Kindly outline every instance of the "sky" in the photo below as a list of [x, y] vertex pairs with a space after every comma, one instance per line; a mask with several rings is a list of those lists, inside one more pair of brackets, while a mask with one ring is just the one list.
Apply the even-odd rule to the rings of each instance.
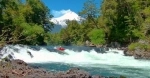
[[[48, 5], [49, 10], [50, 8], [51, 13], [54, 17], [58, 17], [62, 15], [62, 12], [65, 12], [65, 10], [70, 10], [76, 13], [80, 12], [83, 8], [84, 1], [85, 2], [87, 1], [85, 0], [42, 0], [47, 7]], [[95, 3], [98, 5], [96, 6], [100, 6], [100, 1], [102, 0], [95, 0]]]

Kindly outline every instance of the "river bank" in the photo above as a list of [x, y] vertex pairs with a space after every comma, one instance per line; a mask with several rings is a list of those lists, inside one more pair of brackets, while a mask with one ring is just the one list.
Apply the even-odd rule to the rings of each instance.
[[133, 45], [130, 44], [132, 43], [127, 43], [121, 44], [117, 42], [112, 42], [108, 44], [102, 45], [95, 45], [92, 43], [88, 41], [85, 42], [85, 46], [91, 47], [106, 48], [106, 49], [111, 48], [116, 48], [120, 50], [123, 50], [124, 51], [124, 55], [127, 56], [132, 56], [136, 59], [143, 59], [150, 60], [150, 42], [149, 41], [139, 40], [138, 42]]
[[[115, 77], [106, 77], [99, 75], [91, 75], [87, 72], [78, 68], [73, 68], [66, 71], [60, 71], [56, 73], [54, 73], [47, 71], [44, 69], [40, 68], [36, 66], [32, 67], [34, 66], [29, 66], [28, 64], [21, 60], [17, 59], [15, 60], [10, 60], [12, 61], [8, 60], [2, 61], [0, 63], [0, 77], [3, 78], [117, 78]], [[126, 78], [122, 76], [121, 76], [118, 78]]]

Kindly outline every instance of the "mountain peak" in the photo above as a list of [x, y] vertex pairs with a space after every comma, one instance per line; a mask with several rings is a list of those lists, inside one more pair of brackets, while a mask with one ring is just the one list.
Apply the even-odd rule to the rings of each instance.
[[62, 10], [64, 11], [60, 11], [62, 12], [62, 16], [50, 19], [52, 20], [49, 20], [55, 24], [63, 26], [61, 27], [66, 27], [67, 26], [66, 21], [67, 20], [73, 20], [80, 21], [82, 19], [79, 15], [74, 12], [70, 10]]

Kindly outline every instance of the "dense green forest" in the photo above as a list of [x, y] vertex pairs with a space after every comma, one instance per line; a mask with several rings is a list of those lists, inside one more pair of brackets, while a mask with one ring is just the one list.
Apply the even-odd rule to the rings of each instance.
[[49, 21], [52, 16], [50, 13], [50, 11], [44, 4], [41, 0], [0, 0], [0, 43], [1, 45], [8, 44], [20, 44], [37, 45], [42, 45], [46, 44], [50, 36], [49, 35], [50, 32], [54, 24]]
[[61, 30], [61, 32], [53, 34], [50, 32], [53, 27], [53, 23], [49, 21], [52, 17], [51, 13], [50, 15], [50, 10], [46, 7], [42, 1], [43, 0], [25, 0], [25, 2], [22, 2], [22, 0], [0, 0], [0, 40], [2, 45], [2, 43], [13, 44], [17, 44], [44, 45], [48, 44], [49, 45], [56, 45], [60, 44], [67, 45], [82, 45], [88, 40], [92, 42], [93, 44], [98, 45], [102, 45], [107, 44], [111, 42], [118, 42], [121, 44], [130, 44], [129, 49], [133, 50], [138, 46], [145, 49], [150, 49], [150, 0], [103, 0], [101, 4], [98, 8], [95, 3], [94, 0], [88, 0], [83, 4], [83, 8], [79, 13], [79, 15], [83, 17], [85, 19], [80, 22], [74, 20], [70, 21], [69, 19], [66, 23], [67, 23], [67, 27]]
[[[63, 29], [60, 33], [55, 34], [55, 41], [59, 43], [66, 44], [71, 44], [80, 45], [84, 44], [86, 40], [88, 40], [97, 45], [98, 44], [102, 44], [100, 45], [106, 44], [112, 42], [118, 42], [121, 44], [131, 44], [129, 47], [131, 50], [138, 46], [142, 48], [149, 49], [150, 49], [150, 4], [150, 0], [103, 0], [101, 5], [98, 7], [96, 7], [96, 3], [94, 3], [94, 0], [88, 0], [84, 3], [83, 10], [78, 14], [86, 19], [81, 21], [83, 22], [78, 23], [78, 22], [74, 20], [72, 21], [67, 21], [67, 28]], [[60, 36], [58, 37], [56, 39], [56, 36]]]

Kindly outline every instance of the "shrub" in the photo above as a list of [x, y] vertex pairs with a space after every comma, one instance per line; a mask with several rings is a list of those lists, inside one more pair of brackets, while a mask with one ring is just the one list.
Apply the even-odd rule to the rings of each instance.
[[128, 47], [129, 50], [131, 51], [135, 50], [135, 49], [138, 45], [140, 43], [131, 43]]
[[92, 43], [97, 44], [104, 44], [106, 42], [105, 39], [105, 34], [103, 30], [101, 29], [93, 29], [92, 31], [88, 33], [88, 37], [89, 37]]
[[137, 48], [142, 50], [142, 49], [146, 51], [150, 51], [150, 44], [144, 44], [136, 42], [137, 43], [131, 43], [128, 47], [128, 48], [130, 51], [134, 51], [136, 48], [137, 50]]

